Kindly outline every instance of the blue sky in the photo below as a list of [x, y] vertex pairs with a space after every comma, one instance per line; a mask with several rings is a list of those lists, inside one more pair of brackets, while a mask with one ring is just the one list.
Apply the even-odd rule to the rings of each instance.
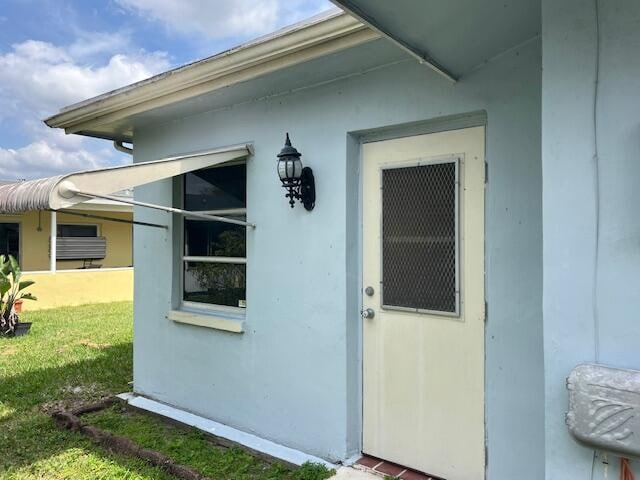
[[108, 142], [67, 135], [44, 126], [41, 120], [67, 105], [131, 83], [182, 64], [214, 54], [243, 42], [333, 7], [327, 0], [0, 0], [0, 179], [38, 178], [81, 169], [97, 168], [130, 161], [127, 157], [114, 151]]

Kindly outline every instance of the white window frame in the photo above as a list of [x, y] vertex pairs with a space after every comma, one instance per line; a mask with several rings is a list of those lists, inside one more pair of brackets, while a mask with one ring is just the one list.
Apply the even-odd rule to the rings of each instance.
[[[220, 263], [247, 265], [247, 257], [193, 256], [189, 255], [185, 255], [185, 222], [188, 219], [182, 216], [180, 218], [179, 266], [181, 270], [180, 277], [180, 304], [182, 309], [193, 311], [199, 311], [212, 314], [221, 313], [244, 317], [246, 311], [246, 307], [240, 307], [189, 301], [184, 299], [185, 293], [185, 267], [187, 262]], [[201, 213], [218, 216], [247, 216], [247, 207], [243, 208], [208, 210], [197, 211]], [[185, 183], [187, 174], [183, 174], [180, 179], [180, 199], [181, 209], [185, 208], [184, 200], [186, 192]], [[220, 168], [237, 165], [247, 165], [246, 159], [241, 161], [230, 162], [212, 167], [210, 169]], [[245, 245], [247, 240], [247, 232], [249, 227], [245, 226]], [[245, 273], [245, 293], [247, 288], [246, 271]], [[187, 218], [190, 220], [200, 221], [197, 218]], [[203, 219], [201, 221], [208, 221]]]

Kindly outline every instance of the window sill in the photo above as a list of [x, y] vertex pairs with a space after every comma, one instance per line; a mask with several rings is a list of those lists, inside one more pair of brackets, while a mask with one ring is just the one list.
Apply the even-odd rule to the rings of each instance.
[[172, 310], [167, 314], [167, 318], [177, 323], [187, 324], [224, 331], [235, 333], [244, 333], [244, 321], [240, 319], [227, 316], [222, 314], [195, 312], [180, 310]]

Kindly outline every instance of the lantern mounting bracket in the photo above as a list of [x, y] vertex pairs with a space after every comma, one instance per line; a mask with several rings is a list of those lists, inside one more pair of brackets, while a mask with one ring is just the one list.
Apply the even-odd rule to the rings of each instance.
[[314, 209], [316, 197], [315, 190], [315, 179], [313, 174], [313, 170], [309, 167], [304, 167], [302, 170], [301, 175], [297, 183], [293, 184], [289, 181], [286, 185], [283, 181], [283, 186], [289, 191], [284, 196], [289, 199], [289, 203], [292, 209], [295, 204], [295, 200], [299, 200], [307, 211], [311, 211]]
[[315, 180], [312, 169], [309, 167], [304, 167], [301, 174], [300, 183], [300, 199], [304, 207], [308, 211], [314, 210], [315, 202]]

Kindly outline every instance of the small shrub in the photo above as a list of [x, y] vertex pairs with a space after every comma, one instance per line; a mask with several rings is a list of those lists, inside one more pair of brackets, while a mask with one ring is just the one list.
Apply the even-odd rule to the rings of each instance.
[[323, 480], [329, 478], [335, 474], [335, 470], [329, 470], [323, 465], [319, 463], [314, 463], [308, 462], [303, 464], [300, 468], [295, 471], [294, 476], [295, 480]]

